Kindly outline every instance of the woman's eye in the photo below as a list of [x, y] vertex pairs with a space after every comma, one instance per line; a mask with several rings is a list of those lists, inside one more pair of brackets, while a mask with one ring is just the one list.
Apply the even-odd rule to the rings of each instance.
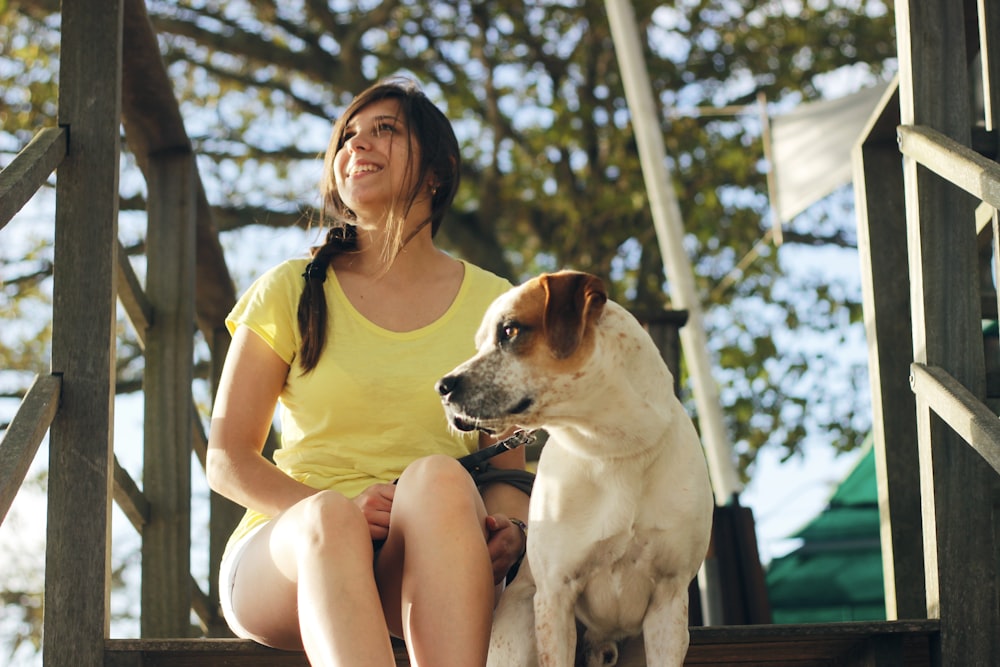
[[387, 123], [383, 123], [375, 126], [373, 130], [373, 135], [377, 137], [382, 135], [391, 133], [395, 131], [395, 127], [392, 125]]

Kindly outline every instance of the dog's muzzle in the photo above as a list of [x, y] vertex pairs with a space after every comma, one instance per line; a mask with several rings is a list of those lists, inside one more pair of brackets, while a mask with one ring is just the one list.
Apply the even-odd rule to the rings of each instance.
[[501, 408], [487, 400], [480, 392], [470, 391], [466, 376], [459, 374], [444, 376], [434, 385], [454, 427], [462, 431], [480, 430], [491, 434], [496, 431], [483, 422], [491, 422], [522, 413], [532, 406], [533, 400], [529, 397], [524, 397], [510, 408]]

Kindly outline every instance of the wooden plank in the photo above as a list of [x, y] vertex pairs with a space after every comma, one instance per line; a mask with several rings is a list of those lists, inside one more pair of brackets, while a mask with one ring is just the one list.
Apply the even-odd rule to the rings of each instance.
[[45, 593], [43, 656], [44, 667], [98, 667], [103, 664], [103, 643], [109, 631], [109, 602], [115, 327], [115, 268], [120, 140], [121, 0], [80, 0], [62, 5], [58, 123], [69, 135], [68, 152], [57, 173], [53, 300], [52, 372], [62, 376], [61, 404], [50, 430]]
[[[690, 629], [690, 645], [685, 665], [705, 665], [738, 667], [813, 667], [856, 663], [843, 662], [850, 656], [879, 656], [878, 665], [904, 664], [910, 667], [932, 665], [930, 642], [937, 635], [938, 622], [918, 621], [830, 623], [803, 625], [764, 625], [695, 627]], [[107, 667], [148, 667], [153, 665], [167, 667], [214, 667], [224, 665], [244, 667], [307, 667], [308, 663], [301, 652], [276, 651], [246, 640], [232, 639], [204, 639], [182, 640], [167, 639], [163, 640], [111, 640], [107, 642]], [[640, 642], [631, 642], [622, 654], [619, 667], [645, 664]], [[393, 641], [397, 665], [409, 665], [404, 645], [400, 640]]]
[[895, 130], [899, 123], [898, 81], [886, 94], [853, 152], [854, 185], [858, 228], [858, 247], [862, 281], [862, 301], [868, 350], [873, 417], [872, 424], [878, 486], [883, 574], [887, 618], [926, 618], [922, 524], [920, 508], [919, 467], [916, 454], [917, 435], [914, 398], [907, 384], [912, 355], [911, 321], [906, 239], [906, 222], [903, 177]]
[[0, 441], [0, 524], [4, 519], [14, 499], [24, 480], [42, 441], [57, 411], [61, 386], [61, 377], [50, 375], [38, 375], [33, 381]]
[[115, 501], [138, 533], [141, 535], [144, 527], [150, 516], [150, 506], [144, 495], [130, 475], [119, 463], [115, 456], [113, 462], [114, 491], [113, 496]]
[[980, 56], [982, 68], [985, 130], [996, 130], [1000, 125], [1000, 11], [995, 2], [989, 2], [985, 0], [977, 0]]
[[[190, 149], [191, 143], [187, 135], [180, 110], [160, 51], [159, 44], [148, 15], [145, 0], [125, 0], [124, 27], [124, 49], [128, 56], [124, 63], [122, 119], [128, 144], [142, 172], [146, 175], [149, 157], [162, 151]], [[236, 300], [234, 283], [229, 273], [207, 197], [199, 179], [197, 187], [197, 284], [196, 305], [199, 327], [207, 340], [212, 340], [217, 332], [226, 333], [224, 319]]]
[[66, 155], [67, 147], [67, 134], [64, 128], [44, 128], [36, 133], [29, 144], [17, 154], [13, 161], [0, 171], [0, 229], [2, 229], [47, 180]]
[[928, 406], [967, 442], [1000, 475], [1000, 419], [982, 402], [941, 368], [913, 363], [911, 371], [911, 384], [914, 392], [924, 400]]
[[898, 128], [900, 151], [906, 156], [912, 158], [938, 175], [995, 208], [1000, 207], [1000, 165], [938, 131], [926, 126], [904, 126]]
[[[917, 414], [928, 615], [940, 618], [941, 667], [1000, 664], [997, 633], [983, 629], [1000, 627], [997, 605], [991, 469], [917, 396]], [[970, 197], [923, 167], [910, 155], [904, 155], [914, 357], [915, 362], [942, 367], [978, 397], [985, 395], [985, 384], [973, 204]], [[895, 3], [899, 59], [901, 124], [930, 127], [963, 146], [970, 145], [970, 112], [964, 12], [951, 0], [900, 0]]]
[[188, 150], [159, 153], [151, 157], [148, 169], [147, 296], [155, 314], [153, 325], [147, 330], [144, 384], [145, 412], [143, 490], [151, 506], [150, 519], [143, 530], [141, 600], [141, 632], [143, 637], [184, 637], [190, 633], [191, 592], [188, 582], [190, 575], [190, 524], [192, 405], [195, 262], [195, 185], [194, 158]]
[[135, 332], [141, 349], [145, 349], [146, 335], [153, 321], [153, 309], [131, 264], [125, 249], [117, 239], [118, 248], [117, 260], [118, 297]]
[[190, 581], [192, 604], [192, 608], [201, 623], [201, 628], [203, 632], [207, 632], [210, 626], [217, 621], [222, 616], [221, 607], [218, 598], [214, 598], [204, 592], [195, 578], [190, 575]]

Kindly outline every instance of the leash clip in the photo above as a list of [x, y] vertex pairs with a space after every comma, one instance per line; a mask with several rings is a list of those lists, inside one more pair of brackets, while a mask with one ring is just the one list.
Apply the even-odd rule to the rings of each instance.
[[497, 444], [507, 450], [514, 449], [521, 446], [533, 445], [537, 438], [536, 434], [537, 429], [528, 430], [522, 429], [518, 429], [511, 436]]
[[509, 437], [495, 444], [458, 459], [461, 464], [472, 474], [482, 471], [484, 464], [491, 458], [497, 455], [521, 446], [534, 444], [537, 430], [529, 430], [519, 429]]

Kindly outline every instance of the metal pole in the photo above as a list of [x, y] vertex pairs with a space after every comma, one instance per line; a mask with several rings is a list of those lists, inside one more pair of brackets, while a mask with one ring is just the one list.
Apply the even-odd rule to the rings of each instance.
[[733, 460], [731, 447], [723, 421], [717, 386], [713, 378], [700, 305], [696, 295], [691, 264], [684, 250], [682, 218], [666, 163], [666, 156], [657, 113], [641, 49], [641, 45], [631, 4], [624, 0], [606, 0], [610, 26], [639, 150], [639, 155], [665, 271], [671, 286], [671, 297], [676, 308], [688, 310], [688, 322], [680, 331], [683, 353], [691, 375], [699, 425], [717, 504], [727, 504], [743, 489]]

